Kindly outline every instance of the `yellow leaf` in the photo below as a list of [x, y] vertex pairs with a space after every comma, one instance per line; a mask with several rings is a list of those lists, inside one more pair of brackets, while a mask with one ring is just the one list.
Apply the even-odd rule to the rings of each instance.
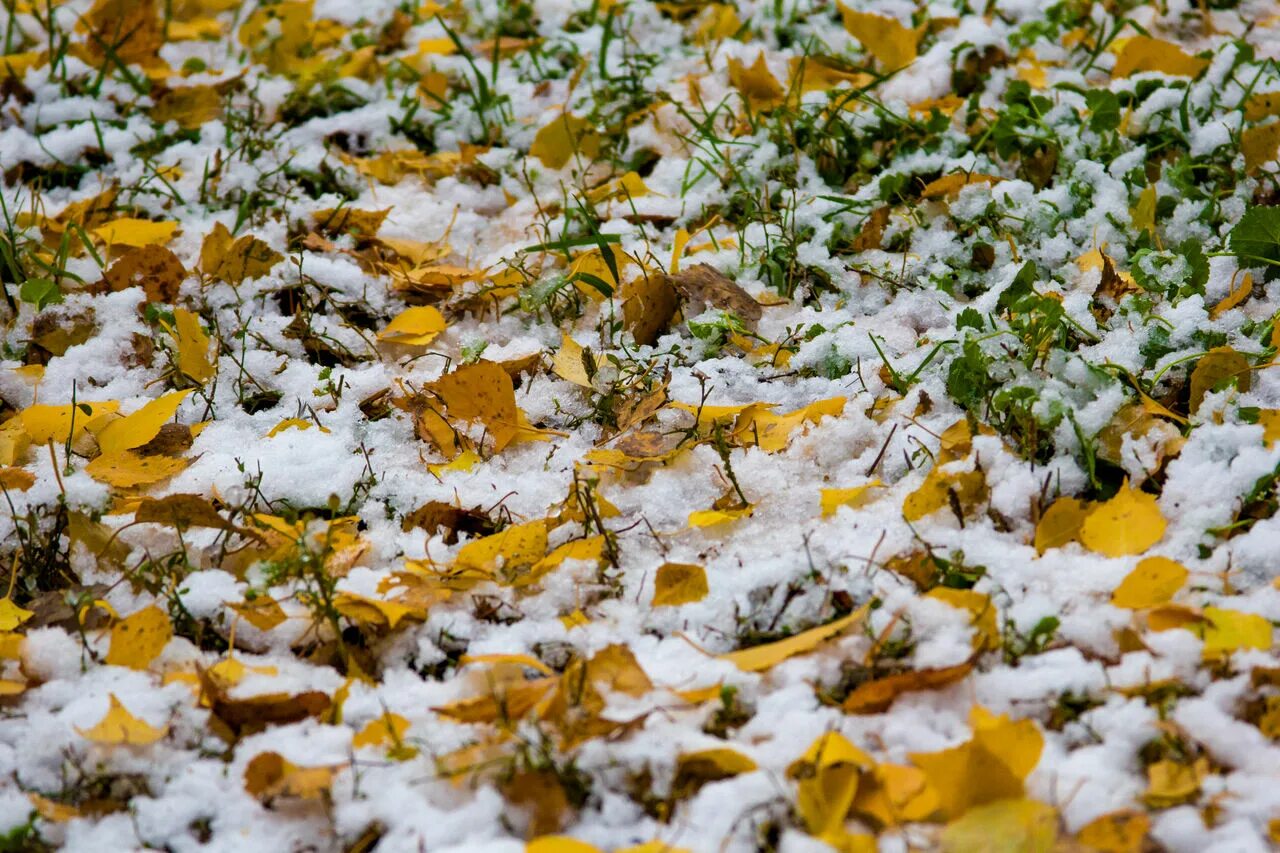
[[1154, 762], [1147, 766], [1148, 787], [1143, 796], [1143, 801], [1152, 808], [1167, 808], [1192, 801], [1199, 795], [1202, 781], [1208, 773], [1208, 761], [1201, 757], [1191, 764], [1180, 763], [1171, 759], [1162, 759]]
[[862, 622], [869, 611], [869, 605], [864, 605], [844, 617], [785, 639], [721, 655], [720, 659], [731, 662], [741, 670], [748, 672], [759, 672], [769, 669], [788, 658], [813, 651], [822, 645]]
[[425, 608], [409, 606], [395, 601], [375, 599], [348, 592], [340, 592], [333, 598], [333, 607], [341, 614], [357, 623], [395, 630], [403, 620], [423, 621], [427, 616]]
[[1275, 160], [1280, 149], [1280, 120], [1263, 125], [1246, 128], [1240, 133], [1240, 149], [1244, 156], [1246, 173], [1251, 173], [1267, 163]]
[[408, 308], [395, 317], [377, 336], [379, 340], [410, 346], [424, 346], [430, 344], [447, 326], [445, 319], [436, 308], [428, 306], [417, 306]]
[[1142, 72], [1157, 72], [1175, 76], [1195, 77], [1208, 65], [1208, 61], [1188, 54], [1174, 43], [1145, 36], [1137, 36], [1126, 41], [1117, 56], [1111, 76], [1119, 78]]
[[28, 69], [44, 65], [48, 60], [48, 54], [44, 51], [28, 51], [30, 52], [17, 53], [0, 56], [0, 79], [11, 78], [22, 79]]
[[1188, 401], [1189, 411], [1196, 412], [1205, 396], [1219, 386], [1225, 386], [1234, 381], [1237, 388], [1241, 391], [1248, 391], [1251, 387], [1252, 369], [1247, 357], [1228, 346], [1214, 348], [1201, 356], [1190, 378], [1190, 395]]
[[1145, 230], [1154, 236], [1156, 210], [1158, 201], [1156, 188], [1154, 184], [1149, 184], [1139, 195], [1138, 201], [1131, 210], [1131, 222], [1135, 230], [1141, 231]]
[[267, 274], [283, 257], [266, 243], [249, 233], [233, 239], [229, 231], [221, 222], [217, 222], [202, 244], [200, 259], [200, 269], [208, 276], [237, 286], [247, 279], [257, 278]]
[[515, 404], [514, 387], [510, 375], [497, 363], [482, 360], [474, 364], [462, 366], [428, 385], [427, 389], [439, 397], [445, 404], [449, 419], [467, 422], [481, 421], [494, 442], [495, 450], [500, 451], [513, 441], [519, 431], [519, 415]]
[[588, 843], [567, 836], [555, 835], [544, 835], [527, 842], [524, 853], [603, 853], [600, 849]]
[[[771, 412], [774, 404], [753, 404], [742, 409], [738, 414], [733, 427], [733, 438], [743, 446], [757, 446], [769, 453], [785, 449], [789, 442], [791, 433], [797, 428], [808, 423], [817, 423], [824, 417], [838, 417], [843, 413], [846, 397], [834, 397], [816, 401], [804, 407], [782, 415], [776, 415]], [[704, 410], [699, 423], [707, 414]]]
[[1004, 179], [998, 176], [979, 173], [971, 173], [959, 172], [942, 176], [928, 183], [921, 191], [921, 198], [931, 199], [956, 196], [966, 186], [980, 183], [992, 185], [1000, 182]]
[[733, 5], [725, 3], [710, 3], [705, 6], [698, 17], [698, 22], [693, 34], [694, 44], [704, 44], [732, 37], [742, 28], [742, 24]]
[[924, 28], [909, 28], [894, 18], [872, 13], [856, 11], [838, 3], [845, 30], [860, 42], [865, 50], [876, 58], [884, 67], [885, 71], [893, 71], [911, 63], [917, 58], [918, 44]]
[[1216, 319], [1229, 310], [1239, 305], [1251, 295], [1253, 288], [1253, 281], [1250, 273], [1244, 272], [1239, 288], [1234, 288], [1219, 302], [1210, 309], [1210, 319]]
[[526, 587], [538, 581], [549, 572], [554, 570], [567, 560], [571, 559], [587, 562], [598, 562], [603, 559], [607, 543], [603, 534], [564, 543], [532, 565], [527, 572], [523, 572], [511, 578], [510, 585], [516, 588]]
[[1274, 91], [1270, 92], [1254, 93], [1242, 104], [1246, 121], [1257, 122], [1269, 116], [1280, 115], [1280, 92]]
[[867, 493], [874, 489], [882, 488], [883, 484], [878, 478], [862, 485], [850, 488], [822, 489], [820, 502], [823, 517], [828, 517], [834, 515], [839, 507], [846, 506], [852, 508], [856, 508], [864, 506], [871, 501], [873, 496]]
[[[197, 85], [172, 89], [161, 95], [150, 111], [150, 116], [155, 122], [164, 123], [173, 120], [182, 128], [195, 129], [221, 116], [223, 109], [223, 95], [215, 85]], [[169, 37], [174, 38], [171, 24]], [[213, 21], [215, 28], [218, 22]]]
[[306, 70], [306, 63], [298, 61], [298, 55], [306, 47], [316, 47], [313, 43], [312, 0], [289, 0], [270, 6], [259, 6], [239, 28], [238, 37], [240, 44], [248, 48], [254, 58], [275, 73], [289, 73], [296, 76]]
[[290, 762], [274, 751], [257, 754], [247, 765], [244, 772], [244, 782], [246, 791], [259, 799], [266, 800], [281, 796], [303, 799], [318, 799], [328, 793], [339, 766], [301, 767]]
[[1126, 480], [1114, 497], [1092, 509], [1081, 528], [1080, 541], [1089, 550], [1112, 557], [1140, 554], [1163, 538], [1166, 526], [1155, 496], [1130, 488]]
[[1220, 658], [1231, 652], [1246, 649], [1269, 650], [1272, 645], [1272, 625], [1264, 616], [1210, 606], [1203, 609], [1204, 621], [1195, 627], [1204, 639], [1203, 656], [1207, 659]]
[[591, 190], [587, 194], [588, 200], [596, 204], [608, 200], [624, 200], [642, 197], [648, 194], [649, 190], [637, 172], [630, 171], [618, 178], [607, 182]]
[[145, 746], [156, 742], [166, 734], [168, 727], [156, 728], [134, 716], [126, 709], [113, 692], [109, 697], [109, 708], [105, 716], [94, 726], [87, 730], [76, 729], [80, 735], [96, 743], [107, 745]]
[[[22, 414], [11, 418], [0, 426], [0, 465], [11, 466], [19, 462], [33, 441], [24, 426], [24, 419]], [[68, 427], [71, 420], [68, 418]]]
[[538, 131], [528, 153], [539, 159], [549, 168], [558, 169], [566, 165], [576, 153], [591, 161], [599, 154], [601, 139], [589, 120], [565, 112], [558, 116]]
[[971, 622], [974, 632], [972, 643], [975, 650], [988, 650], [1000, 648], [1000, 635], [997, 617], [997, 609], [987, 594], [969, 590], [938, 586], [928, 591], [926, 597], [941, 601], [955, 608], [969, 611], [972, 617]]
[[963, 471], [948, 475], [936, 467], [931, 470], [919, 488], [906, 497], [903, 504], [903, 516], [910, 523], [925, 517], [940, 509], [953, 507], [952, 496], [965, 516], [986, 498], [988, 490], [984, 474], [981, 470]]
[[1037, 801], [1026, 799], [1004, 799], [974, 807], [945, 827], [940, 838], [940, 848], [943, 853], [1053, 853], [1056, 844], [1058, 815], [1053, 807]]
[[1043, 736], [1031, 720], [1013, 721], [1006, 716], [995, 717], [976, 705], [971, 715], [974, 734], [971, 740], [956, 747], [932, 753], [911, 754], [910, 758], [926, 775], [929, 785], [937, 792], [940, 810], [946, 819], [958, 818], [972, 807], [1004, 799], [1023, 797], [1023, 781], [1038, 762], [1043, 748]]
[[33, 616], [34, 612], [22, 608], [15, 604], [9, 596], [0, 599], [0, 632], [11, 632]]
[[173, 237], [179, 223], [172, 221], [158, 222], [133, 218], [121, 218], [92, 229], [89, 233], [109, 246], [121, 246], [138, 247], [152, 245], [164, 245]]
[[286, 621], [287, 617], [277, 601], [271, 598], [261, 595], [245, 602], [230, 605], [233, 610], [257, 629], [263, 631], [269, 631]]
[[1150, 829], [1150, 819], [1145, 813], [1134, 810], [1125, 810], [1102, 815], [1082, 827], [1077, 835], [1077, 840], [1098, 853], [1141, 853], [1146, 836]]
[[827, 91], [838, 88], [844, 83], [849, 83], [852, 88], [861, 88], [871, 83], [873, 79], [870, 75], [860, 72], [847, 71], [829, 64], [817, 56], [792, 57], [789, 63], [791, 77], [788, 88], [804, 93], [815, 91]]
[[874, 762], [868, 755], [837, 732], [827, 732], [816, 738], [803, 755], [787, 768], [787, 777], [798, 780], [797, 809], [808, 831], [815, 836], [822, 837], [839, 830], [844, 823], [858, 791], [860, 776], [874, 767]]
[[568, 614], [560, 617], [561, 622], [567, 631], [590, 624], [590, 619], [580, 609], [576, 609]]
[[110, 645], [105, 660], [108, 665], [124, 666], [133, 669], [146, 670], [153, 660], [162, 653], [172, 636], [172, 628], [168, 613], [152, 604], [115, 623], [110, 630]]
[[465, 450], [448, 463], [430, 464], [427, 467], [430, 472], [437, 477], [446, 472], [461, 471], [470, 471], [477, 462], [481, 461], [480, 457], [472, 451]]
[[91, 420], [118, 410], [120, 404], [116, 401], [103, 401], [71, 405], [32, 405], [20, 413], [21, 425], [32, 443], [42, 445], [52, 441], [57, 444], [73, 441], [83, 433]]
[[1039, 555], [1051, 548], [1057, 548], [1079, 539], [1082, 526], [1090, 511], [1083, 502], [1071, 497], [1062, 497], [1057, 500], [1045, 511], [1036, 527], [1034, 544]]
[[169, 20], [167, 33], [170, 41], [207, 40], [216, 40], [222, 36], [222, 25], [216, 18], [208, 17], [200, 17], [187, 21]]
[[178, 367], [180, 372], [190, 379], [202, 384], [212, 378], [216, 371], [210, 356], [210, 337], [203, 331], [197, 314], [182, 308], [174, 308], [174, 336], [178, 351]]
[[567, 381], [588, 389], [592, 388], [591, 382], [585, 360], [590, 357], [590, 353], [570, 337], [564, 333], [561, 345], [553, 358], [552, 367], [554, 373]]
[[521, 524], [511, 525], [499, 532], [468, 543], [458, 550], [453, 565], [454, 570], [484, 577], [493, 577], [499, 568], [509, 574], [519, 569], [532, 566], [546, 554], [547, 542], [547, 523], [544, 519]]
[[678, 756], [672, 787], [673, 796], [679, 799], [684, 799], [692, 795], [705, 783], [729, 778], [758, 769], [758, 765], [750, 758], [731, 748], [714, 748], [687, 753], [682, 753]]
[[188, 464], [186, 459], [163, 456], [142, 456], [128, 450], [99, 456], [85, 466], [85, 470], [93, 478], [118, 488], [127, 488], [151, 484], [170, 477], [184, 469]]
[[668, 562], [658, 568], [655, 579], [655, 591], [652, 603], [653, 607], [664, 606], [677, 606], [702, 600], [709, 592], [705, 569], [699, 565]]
[[[290, 430], [294, 430], [305, 431], [317, 425], [311, 420], [299, 418], [287, 418], [282, 420], [272, 427], [266, 435], [267, 438], [271, 438], [284, 432]], [[323, 426], [319, 426], [319, 432], [327, 434], [332, 433], [329, 429]]]
[[784, 100], [784, 92], [781, 85], [768, 69], [763, 51], [761, 51], [752, 65], [748, 66], [732, 56], [728, 60], [728, 74], [730, 82], [741, 94], [753, 109], [766, 109], [776, 106]]
[[748, 505], [744, 507], [719, 510], [715, 509], [690, 512], [688, 520], [689, 527], [696, 528], [703, 528], [717, 525], [751, 516], [754, 511], [754, 505]]
[[405, 735], [410, 725], [409, 721], [402, 716], [388, 711], [381, 716], [371, 721], [358, 733], [352, 739], [352, 748], [390, 746], [389, 756], [396, 760], [406, 760], [416, 755], [418, 750], [404, 744]]
[[1186, 581], [1189, 573], [1185, 567], [1175, 561], [1162, 557], [1150, 557], [1142, 560], [1125, 578], [1113, 593], [1111, 602], [1114, 606], [1127, 609], [1142, 609], [1154, 607], [1169, 602]]
[[155, 438], [163, 425], [172, 419], [181, 403], [193, 392], [189, 389], [171, 393], [150, 401], [137, 411], [122, 418], [108, 420], [99, 428], [95, 425], [96, 438], [103, 454], [111, 454], [135, 448], [145, 444]]

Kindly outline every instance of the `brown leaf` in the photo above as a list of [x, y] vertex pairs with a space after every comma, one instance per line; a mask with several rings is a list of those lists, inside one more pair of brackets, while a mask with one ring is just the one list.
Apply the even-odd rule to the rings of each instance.
[[174, 527], [180, 530], [193, 527], [217, 529], [239, 533], [243, 536], [265, 542], [259, 532], [236, 525], [220, 515], [214, 506], [204, 497], [193, 494], [173, 494], [160, 498], [142, 497], [135, 511], [135, 523], [155, 523]]
[[207, 670], [202, 668], [198, 671], [204, 699], [211, 709], [213, 714], [236, 735], [264, 730], [269, 725], [293, 723], [312, 717], [318, 717], [330, 708], [331, 698], [321, 691], [309, 691], [297, 694], [273, 694], [257, 695], [245, 698], [234, 698], [228, 695], [226, 688]]
[[665, 275], [648, 275], [647, 273], [626, 284], [622, 287], [623, 304], [622, 308], [624, 328], [630, 332], [638, 345], [652, 345], [669, 325], [677, 307], [677, 294]]
[[163, 26], [158, 13], [156, 0], [98, 0], [83, 19], [81, 27], [90, 29], [86, 45], [90, 56], [103, 62], [110, 60], [109, 52], [123, 63], [149, 65], [159, 61], [158, 52], [164, 41]]
[[162, 425], [154, 438], [134, 450], [140, 455], [147, 456], [159, 455], [170, 456], [176, 456], [180, 455], [192, 446], [193, 438], [190, 427], [186, 424], [167, 422]]
[[666, 281], [687, 300], [695, 305], [708, 304], [716, 308], [729, 311], [751, 325], [762, 317], [761, 305], [732, 280], [707, 264], [697, 264], [674, 275], [665, 276]]
[[126, 249], [119, 259], [114, 262], [103, 276], [111, 292], [119, 292], [131, 287], [142, 287], [149, 303], [171, 303], [175, 301], [187, 272], [176, 255], [167, 248], [157, 245], [148, 245]]
[[500, 787], [509, 806], [525, 815], [528, 823], [525, 832], [527, 839], [558, 832], [572, 822], [576, 814], [557, 775], [552, 770], [527, 770], [517, 772]]
[[918, 670], [896, 674], [862, 683], [845, 698], [842, 707], [846, 713], [877, 713], [887, 710], [896, 698], [906, 692], [940, 689], [961, 680], [973, 670], [973, 662], [966, 662], [953, 666]]
[[440, 501], [429, 501], [405, 516], [402, 521], [402, 530], [406, 532], [416, 527], [421, 528], [431, 535], [435, 535], [442, 527], [445, 531], [444, 544], [456, 544], [460, 532], [473, 536], [486, 536], [496, 531], [496, 523], [478, 506], [467, 509]]
[[891, 210], [890, 206], [883, 206], [873, 210], [864, 222], [852, 245], [853, 250], [859, 252], [881, 248], [884, 232], [889, 220]]
[[494, 442], [495, 449], [500, 451], [514, 439], [519, 429], [519, 422], [511, 378], [502, 367], [493, 362], [483, 360], [474, 364], [463, 366], [425, 386], [443, 401], [451, 420], [468, 422], [481, 421]]

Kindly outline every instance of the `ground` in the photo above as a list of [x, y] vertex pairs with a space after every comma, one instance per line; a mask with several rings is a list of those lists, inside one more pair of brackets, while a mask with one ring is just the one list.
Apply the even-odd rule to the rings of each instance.
[[0, 578], [0, 850], [433, 851], [1254, 851], [1280, 844], [1280, 564], [1280, 373], [1280, 8], [1263, 0], [851, 1], [393, 0], [4, 0], [0, 9]]

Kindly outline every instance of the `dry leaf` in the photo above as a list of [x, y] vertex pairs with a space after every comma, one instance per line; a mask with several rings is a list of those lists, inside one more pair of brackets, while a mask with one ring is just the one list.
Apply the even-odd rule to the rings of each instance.
[[864, 49], [881, 63], [886, 71], [893, 71], [911, 63], [917, 58], [918, 43], [924, 28], [911, 28], [904, 25], [895, 18], [867, 12], [856, 11], [838, 3], [844, 26], [847, 32], [861, 43]]
[[163, 651], [174, 634], [168, 614], [153, 604], [113, 624], [110, 631], [110, 645], [105, 660], [108, 665], [123, 666], [138, 670], [145, 670]]
[[1134, 810], [1125, 810], [1101, 815], [1082, 827], [1075, 838], [1090, 849], [1099, 853], [1141, 853], [1144, 847], [1144, 842], [1151, 826], [1150, 818], [1144, 813]]
[[175, 301], [187, 272], [176, 255], [168, 249], [158, 245], [145, 245], [126, 250], [111, 266], [103, 276], [111, 292], [118, 292], [133, 287], [143, 288], [148, 302], [171, 303]]
[[664, 280], [687, 300], [697, 306], [707, 305], [730, 312], [749, 324], [754, 324], [762, 315], [761, 305], [732, 280], [707, 264], [698, 264], [676, 274], [665, 276]]
[[760, 672], [771, 668], [784, 660], [793, 656], [808, 653], [862, 622], [869, 611], [869, 605], [864, 605], [844, 617], [800, 633], [789, 638], [718, 656], [747, 672]]
[[447, 324], [444, 318], [437, 309], [429, 306], [418, 306], [408, 308], [395, 317], [377, 336], [379, 340], [407, 346], [427, 346], [446, 328]]
[[558, 116], [538, 131], [528, 153], [540, 160], [549, 168], [556, 169], [562, 168], [577, 154], [589, 161], [598, 156], [600, 149], [600, 136], [588, 120], [574, 116], [566, 112]]
[[175, 308], [174, 313], [175, 322], [173, 332], [178, 352], [177, 365], [180, 373], [201, 385], [215, 376], [216, 368], [210, 356], [210, 346], [211, 340], [202, 328], [197, 315], [182, 308]]
[[781, 85], [768, 68], [763, 51], [761, 51], [754, 62], [749, 67], [734, 57], [728, 58], [728, 75], [731, 85], [737, 89], [753, 110], [770, 109], [780, 104], [784, 99], [784, 92]]
[[19, 416], [22, 427], [32, 444], [43, 445], [52, 442], [60, 444], [75, 440], [84, 433], [90, 421], [118, 410], [120, 404], [116, 401], [80, 402], [75, 405], [33, 405], [23, 410]]
[[589, 350], [585, 349], [565, 333], [560, 346], [552, 360], [552, 370], [557, 376], [583, 388], [592, 389], [590, 377], [596, 370]]
[[1218, 347], [1202, 355], [1190, 377], [1190, 395], [1188, 403], [1189, 411], [1193, 413], [1197, 411], [1205, 396], [1219, 386], [1234, 380], [1236, 386], [1241, 392], [1250, 390], [1252, 368], [1247, 358], [1242, 354], [1229, 347]]
[[173, 221], [158, 222], [133, 218], [121, 218], [92, 229], [89, 233], [109, 246], [118, 247], [139, 247], [153, 245], [162, 245], [170, 241], [178, 228], [178, 223]]
[[173, 418], [182, 401], [191, 394], [190, 389], [171, 393], [151, 401], [132, 414], [119, 418], [109, 415], [89, 425], [89, 429], [94, 433], [103, 454], [111, 454], [133, 449], [145, 444], [155, 438], [164, 424]]
[[1112, 557], [1140, 554], [1159, 541], [1164, 535], [1166, 522], [1159, 508], [1156, 497], [1136, 489], [1130, 489], [1126, 480], [1112, 499], [1095, 506], [1084, 521], [1080, 533], [1080, 541], [1089, 550]]
[[1174, 43], [1145, 36], [1137, 36], [1127, 40], [1121, 48], [1112, 71], [1112, 77], [1121, 78], [1144, 72], [1155, 72], [1176, 76], [1196, 77], [1208, 64], [1208, 60], [1189, 55], [1180, 47]]
[[1017, 798], [1000, 800], [974, 807], [947, 825], [940, 836], [940, 850], [944, 853], [990, 853], [994, 851], [1007, 851], [1012, 853], [1052, 853], [1056, 849], [1058, 814], [1052, 806], [1034, 800]]
[[106, 745], [147, 746], [161, 739], [167, 733], [168, 727], [156, 728], [131, 714], [113, 693], [109, 695], [109, 708], [106, 714], [98, 723], [88, 730], [77, 729], [80, 735], [96, 743]]
[[1075, 541], [1079, 541], [1081, 530], [1090, 510], [1084, 502], [1072, 497], [1060, 497], [1044, 513], [1036, 527], [1034, 544], [1038, 554], [1042, 554], [1051, 548], [1058, 548]]
[[872, 501], [875, 497], [871, 490], [882, 488], [883, 484], [878, 478], [863, 485], [851, 488], [829, 489], [825, 488], [821, 489], [820, 504], [823, 518], [835, 515], [839, 507], [859, 508]]
[[1111, 602], [1114, 606], [1129, 609], [1144, 609], [1158, 606], [1169, 602], [1186, 581], [1189, 571], [1179, 563], [1163, 557], [1149, 557], [1140, 561], [1114, 591]]
[[651, 606], [677, 606], [702, 600], [709, 592], [705, 569], [701, 565], [676, 563], [665, 563], [657, 569], [655, 580], [655, 592]]
[[335, 765], [316, 767], [301, 767], [290, 762], [275, 752], [264, 752], [255, 756], [246, 766], [244, 772], [244, 785], [247, 792], [263, 801], [282, 796], [303, 799], [317, 799], [327, 795], [333, 782], [333, 778], [343, 765]]
[[961, 664], [947, 667], [916, 670], [879, 678], [859, 684], [844, 700], [842, 707], [845, 712], [861, 714], [882, 712], [888, 709], [896, 698], [906, 692], [941, 689], [965, 678], [974, 669], [971, 661]]
[[714, 748], [681, 754], [677, 758], [675, 774], [671, 786], [672, 795], [677, 801], [693, 797], [706, 784], [757, 770], [758, 766], [752, 759], [735, 750], [728, 748]]

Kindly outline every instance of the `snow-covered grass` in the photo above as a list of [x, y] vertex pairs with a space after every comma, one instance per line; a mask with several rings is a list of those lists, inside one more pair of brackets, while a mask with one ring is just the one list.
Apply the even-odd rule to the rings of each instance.
[[5, 0], [0, 10], [0, 279], [5, 290], [0, 378], [0, 571], [0, 850], [695, 850], [1265, 850], [1280, 840], [1280, 661], [1273, 646], [1280, 495], [1279, 265], [1280, 11], [1272, 2], [792, 2], [184, 0]]

